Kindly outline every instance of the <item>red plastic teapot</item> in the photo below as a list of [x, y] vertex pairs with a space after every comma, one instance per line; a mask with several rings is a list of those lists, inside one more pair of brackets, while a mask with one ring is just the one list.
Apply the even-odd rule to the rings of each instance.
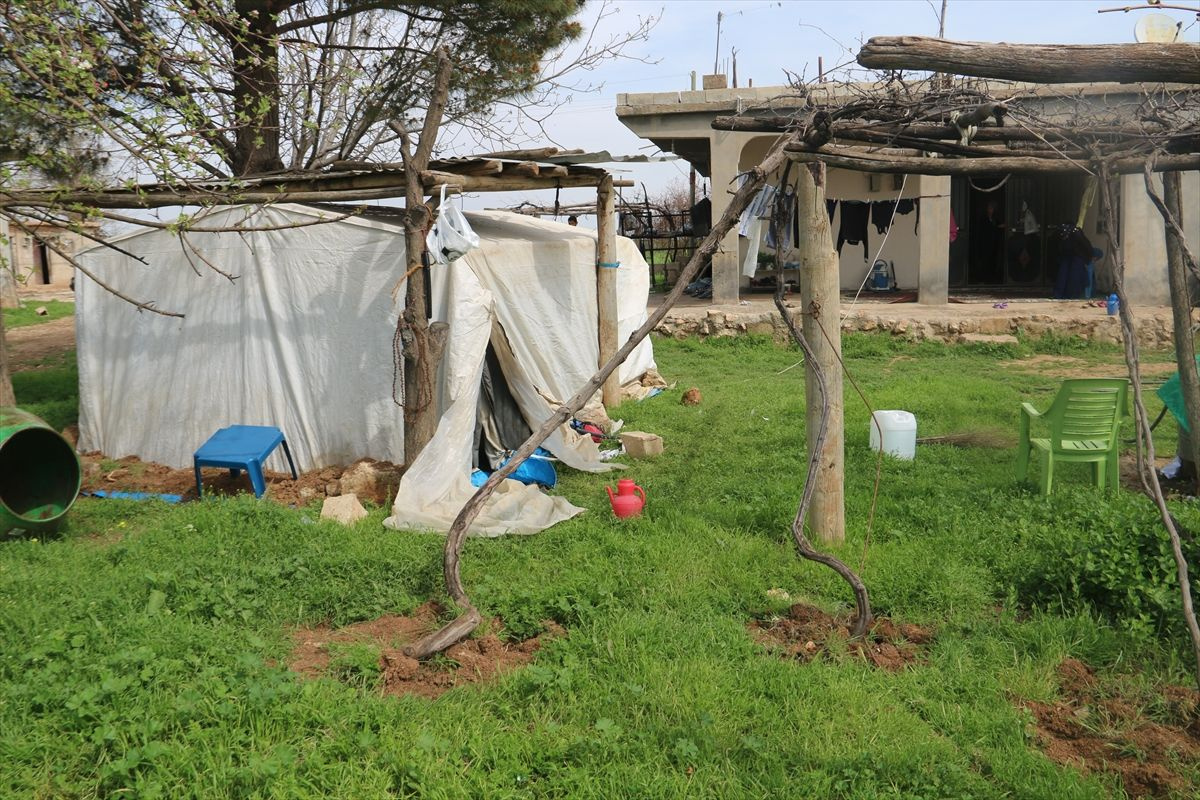
[[611, 487], [605, 487], [614, 513], [618, 518], [627, 518], [640, 515], [646, 503], [646, 494], [644, 489], [636, 484], [632, 479], [620, 479], [617, 483], [617, 491], [615, 496]]

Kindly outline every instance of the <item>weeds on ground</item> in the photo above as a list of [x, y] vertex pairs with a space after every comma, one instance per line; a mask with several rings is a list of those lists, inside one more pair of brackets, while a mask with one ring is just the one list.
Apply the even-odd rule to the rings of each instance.
[[[182, 505], [82, 499], [59, 536], [0, 540], [0, 796], [253, 796], [744, 797], [1107, 797], [1113, 780], [1056, 766], [1036, 750], [1016, 698], [1053, 699], [1058, 691], [1055, 667], [1068, 654], [1110, 673], [1134, 663], [1147, 685], [1186, 680], [1180, 641], [1154, 615], [1170, 620], [1169, 606], [1102, 603], [1108, 573], [1088, 573], [1087, 546], [1121, 549], [1124, 531], [1156, 531], [1154, 510], [1132, 493], [1110, 498], [1088, 489], [1086, 470], [1064, 470], [1050, 499], [1013, 481], [1014, 452], [921, 445], [912, 463], [885, 459], [879, 497], [872, 500], [876, 458], [867, 448], [869, 412], [846, 387], [847, 542], [831, 549], [863, 572], [879, 613], [936, 629], [926, 662], [894, 674], [873, 670], [849, 652], [800, 666], [768, 655], [747, 635], [746, 621], [769, 604], [773, 587], [836, 611], [851, 602], [846, 588], [832, 572], [797, 559], [788, 530], [804, 477], [804, 389], [798, 351], [748, 336], [732, 340], [656, 342], [658, 366], [677, 388], [616, 411], [628, 427], [663, 434], [667, 452], [625, 471], [647, 489], [650, 502], [641, 518], [619, 522], [608, 512], [603, 487], [616, 478], [562, 471], [558, 492], [589, 511], [536, 536], [467, 541], [462, 564], [464, 581], [482, 612], [502, 618], [506, 635], [524, 638], [553, 618], [569, 630], [543, 647], [532, 664], [492, 684], [454, 689], [434, 702], [373, 693], [378, 656], [370, 647], [342, 649], [327, 680], [303, 683], [285, 669], [295, 626], [348, 623], [411, 610], [442, 595], [441, 537], [382, 529], [383, 509], [355, 528], [315, 523], [311, 514], [240, 496]], [[1054, 376], [1001, 372], [994, 356], [974, 349], [847, 336], [847, 363], [874, 408], [913, 410], [922, 436], [1015, 426], [1020, 401], [1054, 394]], [[1142, 586], [1141, 572], [1123, 568], [1114, 585], [1127, 594]], [[679, 394], [693, 384], [704, 393], [700, 406], [680, 406]], [[1196, 509], [1182, 503], [1175, 509], [1186, 526], [1200, 528]], [[874, 501], [876, 518], [866, 547], [866, 521]], [[1126, 624], [1131, 608], [1152, 621]], [[1157, 556], [1134, 543], [1142, 564]], [[1095, 355], [1119, 363], [1117, 350]]]

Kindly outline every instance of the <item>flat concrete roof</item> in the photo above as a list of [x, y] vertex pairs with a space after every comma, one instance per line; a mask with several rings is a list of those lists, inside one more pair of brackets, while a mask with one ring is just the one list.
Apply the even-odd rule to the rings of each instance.
[[[754, 107], [771, 105], [781, 112], [804, 106], [808, 97], [792, 86], [764, 86], [690, 91], [638, 93], [618, 93], [615, 112], [621, 117], [668, 114], [738, 112]], [[989, 89], [1006, 95], [1018, 93], [1027, 96], [1052, 98], [1072, 96], [1133, 95], [1156, 91], [1200, 91], [1200, 87], [1190, 84], [1142, 84], [1112, 83], [1036, 84], [980, 80], [980, 85], [985, 83]], [[809, 85], [808, 93], [819, 98], [823, 95], [831, 99], [849, 95], [851, 86], [858, 92], [883, 88], [884, 84], [876, 82], [863, 82], [851, 84], [832, 83]]]

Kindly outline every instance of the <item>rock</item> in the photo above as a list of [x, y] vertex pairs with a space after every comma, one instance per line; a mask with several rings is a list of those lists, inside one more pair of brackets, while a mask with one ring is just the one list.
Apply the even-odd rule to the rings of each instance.
[[631, 457], [637, 459], [652, 457], [662, 454], [664, 448], [662, 438], [655, 434], [637, 431], [622, 431], [619, 435], [626, 452]]
[[398, 485], [400, 477], [400, 471], [393, 466], [382, 462], [360, 461], [344, 471], [338, 482], [341, 494], [353, 494], [380, 505], [385, 505], [391, 499], [390, 495]]
[[702, 399], [700, 391], [697, 387], [691, 387], [685, 391], [681, 399], [681, 403], [685, 405], [699, 405]]
[[310, 487], [301, 487], [298, 491], [298, 499], [302, 505], [310, 502], [317, 497], [317, 491]]
[[355, 494], [345, 494], [335, 497], [327, 497], [322, 505], [321, 518], [335, 521], [345, 525], [350, 525], [366, 517], [367, 513]]
[[1008, 344], [1015, 345], [1019, 344], [1019, 340], [1014, 336], [1010, 334], [990, 334], [964, 333], [959, 337], [959, 341], [966, 343], [993, 344]]
[[99, 477], [102, 470], [100, 464], [95, 462], [89, 462], [84, 464], [84, 475], [91, 478]]
[[34, 313], [39, 316], [45, 316], [49, 313], [45, 306], [40, 306], [34, 309]]
[[327, 483], [325, 487], [325, 494], [330, 497], [335, 497], [341, 494], [340, 482], [337, 480], [332, 480]]

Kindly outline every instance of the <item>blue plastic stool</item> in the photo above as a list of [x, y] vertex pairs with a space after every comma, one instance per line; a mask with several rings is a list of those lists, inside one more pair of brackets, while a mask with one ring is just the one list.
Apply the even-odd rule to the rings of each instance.
[[243, 469], [248, 473], [256, 496], [260, 498], [266, 490], [262, 464], [278, 446], [282, 445], [294, 480], [298, 475], [288, 445], [282, 432], [277, 427], [267, 426], [234, 425], [218, 430], [194, 453], [194, 465], [198, 497], [202, 497], [201, 466], [229, 468], [231, 476], [237, 477]]

